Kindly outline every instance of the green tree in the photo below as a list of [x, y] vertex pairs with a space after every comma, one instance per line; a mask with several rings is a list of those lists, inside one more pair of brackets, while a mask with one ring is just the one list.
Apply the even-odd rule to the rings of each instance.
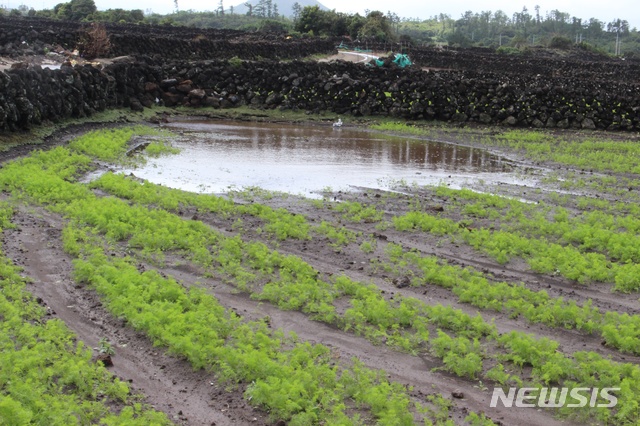
[[60, 19], [76, 21], [87, 20], [98, 10], [94, 1], [95, 0], [72, 0], [67, 3], [61, 3], [55, 6], [54, 10], [56, 17]]
[[292, 7], [292, 14], [294, 22], [298, 20], [301, 15], [302, 9], [301, 5], [297, 2], [295, 2]]
[[71, 12], [69, 3], [60, 3], [55, 5], [53, 10], [55, 17], [59, 19], [66, 19], [64, 20], [70, 19]]
[[271, 18], [273, 15], [273, 1], [271, 0], [265, 0], [266, 17]]
[[259, 31], [267, 32], [280, 33], [286, 33], [289, 29], [289, 25], [285, 22], [272, 19], [265, 19], [260, 21], [258, 28]]
[[447, 36], [447, 41], [450, 46], [463, 47], [468, 47], [472, 45], [472, 41], [465, 35], [464, 35], [462, 31], [457, 31]]
[[394, 39], [393, 32], [388, 19], [381, 11], [373, 11], [368, 14], [364, 25], [359, 32], [359, 37], [364, 38], [373, 38], [379, 41], [390, 41]]
[[607, 24], [607, 30], [608, 32], [622, 35], [628, 35], [629, 33], [629, 24], [627, 20], [625, 20], [617, 19]]
[[353, 38], [357, 38], [359, 33], [361, 29], [366, 23], [366, 19], [362, 16], [358, 14], [356, 14], [349, 17], [347, 21], [347, 30], [349, 35]]
[[303, 33], [308, 33], [312, 32], [317, 35], [323, 33], [326, 27], [324, 12], [317, 6], [306, 6], [301, 10], [300, 15], [295, 25], [296, 31]]
[[93, 14], [93, 19], [96, 21], [111, 22], [115, 22], [138, 23], [144, 21], [145, 17], [143, 11], [139, 9], [134, 10], [114, 9], [109, 9], [105, 11], [99, 11]]
[[351, 16], [343, 13], [338, 13], [334, 10], [330, 11], [323, 11], [317, 6], [308, 6], [301, 10], [299, 17], [295, 22], [295, 30], [302, 33], [312, 33], [316, 35], [331, 36], [343, 36], [347, 34], [351, 34]]
[[265, 17], [266, 14], [264, 0], [261, 0], [261, 1], [254, 5], [252, 11], [252, 16], [255, 16], [261, 18]]
[[513, 24], [516, 30], [522, 33], [522, 35], [526, 38], [528, 34], [528, 30], [532, 17], [528, 12], [528, 9], [525, 7], [523, 7], [522, 12], [518, 13], [516, 12], [513, 17]]
[[588, 37], [593, 39], [601, 37], [603, 32], [604, 26], [603, 22], [595, 18], [591, 18], [586, 26], [586, 32]]

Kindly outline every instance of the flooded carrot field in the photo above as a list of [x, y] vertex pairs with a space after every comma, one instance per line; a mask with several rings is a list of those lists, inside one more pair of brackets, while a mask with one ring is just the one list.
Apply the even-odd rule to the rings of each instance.
[[[4, 310], [30, 345], [3, 344], [2, 357], [37, 360], [43, 352], [52, 356], [45, 371], [76, 371], [61, 387], [55, 374], [49, 386], [31, 386], [29, 395], [63, 395], [79, 414], [95, 422], [198, 425], [280, 425], [284, 424], [405, 425], [419, 424], [508, 425], [637, 424], [640, 399], [640, 183], [637, 142], [612, 134], [586, 135], [537, 131], [436, 129], [393, 126], [393, 132], [344, 126], [183, 120], [156, 126], [124, 126], [77, 133], [73, 138], [2, 164], [0, 171], [0, 224], [3, 230], [3, 293], [13, 308]], [[41, 383], [24, 377], [32, 369], [12, 369], [10, 383]], [[4, 406], [27, 418], [15, 402]], [[526, 406], [518, 397], [525, 388]]]

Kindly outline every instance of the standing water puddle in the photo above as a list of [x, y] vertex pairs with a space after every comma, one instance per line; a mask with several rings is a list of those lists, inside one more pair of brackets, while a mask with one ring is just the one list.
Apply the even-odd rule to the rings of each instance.
[[254, 186], [269, 190], [300, 194], [308, 196], [329, 187], [335, 190], [353, 187], [384, 188], [402, 181], [408, 184], [428, 185], [447, 184], [454, 188], [468, 186], [474, 182], [523, 184], [531, 182], [514, 176], [514, 163], [481, 149], [462, 147], [449, 144], [382, 135], [363, 130], [323, 126], [232, 122], [212, 122], [191, 121], [172, 123], [166, 126], [180, 135], [172, 143], [181, 150], [180, 154], [150, 159], [146, 165], [126, 172], [159, 184], [195, 192], [222, 193], [234, 188]]

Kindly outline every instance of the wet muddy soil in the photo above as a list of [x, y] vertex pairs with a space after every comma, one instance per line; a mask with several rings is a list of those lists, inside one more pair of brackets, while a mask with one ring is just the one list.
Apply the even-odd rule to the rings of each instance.
[[[59, 216], [33, 206], [19, 206], [14, 218], [17, 228], [5, 231], [4, 248], [7, 256], [23, 267], [25, 275], [34, 278], [29, 290], [47, 306], [51, 316], [62, 319], [88, 346], [96, 347], [100, 338], [107, 338], [116, 350], [111, 370], [144, 396], [145, 401], [165, 413], [178, 424], [197, 425], [243, 425], [268, 424], [268, 414], [252, 407], [243, 399], [243, 386], [229, 389], [217, 383], [213, 374], [205, 371], [193, 371], [186, 361], [169, 356], [104, 308], [93, 290], [75, 284], [72, 275], [71, 257], [63, 252], [61, 238], [64, 222]], [[375, 283], [390, 298], [395, 295], [410, 296], [434, 304], [450, 305], [473, 315], [478, 311], [473, 307], [462, 303], [448, 290], [433, 286], [423, 288], [399, 287], [397, 277], [373, 267], [371, 260], [382, 255], [386, 244], [393, 242], [426, 255], [435, 255], [453, 264], [474, 267], [496, 281], [520, 282], [534, 290], [544, 290], [554, 297], [565, 297], [580, 303], [590, 299], [600, 309], [638, 314], [640, 310], [636, 300], [613, 293], [605, 286], [582, 286], [565, 279], [532, 273], [523, 261], [501, 265], [468, 247], [435, 236], [400, 233], [392, 229], [379, 229], [376, 223], [351, 223], [343, 221], [330, 205], [342, 201], [355, 201], [374, 204], [385, 213], [386, 218], [404, 213], [419, 193], [405, 194], [360, 187], [348, 192], [338, 191], [322, 194], [328, 200], [321, 209], [307, 199], [294, 196], [267, 197], [260, 202], [306, 216], [310, 223], [328, 222], [343, 225], [360, 234], [356, 242], [337, 249], [320, 236], [308, 241], [291, 240], [277, 241], [255, 230], [257, 223], [245, 216], [243, 229], [231, 229], [235, 218], [225, 219], [205, 212], [182, 211], [185, 221], [197, 213], [198, 219], [214, 229], [227, 234], [240, 234], [246, 239], [262, 241], [284, 253], [297, 255], [325, 275], [344, 273], [354, 279]], [[365, 339], [313, 320], [301, 313], [282, 311], [269, 303], [256, 301], [220, 280], [205, 278], [198, 268], [184, 264], [181, 259], [169, 257], [165, 265], [145, 265], [177, 278], [186, 286], [200, 282], [226, 307], [253, 320], [269, 316], [272, 327], [295, 332], [303, 340], [325, 344], [335, 351], [337, 357], [346, 360], [356, 357], [372, 368], [384, 369], [392, 380], [414, 387], [413, 397], [423, 399], [425, 395], [440, 393], [454, 402], [451, 418], [459, 425], [469, 411], [484, 412], [499, 425], [538, 425], [575, 424], [570, 421], [555, 420], [551, 412], [534, 409], [489, 409], [491, 391], [475, 382], [433, 368], [441, 367], [440, 361], [427, 355], [413, 356], [375, 345]], [[590, 350], [619, 361], [640, 362], [637, 357], [621, 354], [602, 345], [600, 339], [570, 330], [552, 329], [494, 312], [482, 311], [481, 315], [488, 321], [493, 320], [501, 333], [516, 330], [556, 339], [564, 353]], [[378, 240], [375, 252], [365, 254], [357, 245], [372, 238]], [[425, 200], [425, 205], [440, 206], [443, 200]], [[294, 150], [296, 146], [286, 147], [288, 141], [279, 140], [282, 149]], [[511, 191], [517, 194], [523, 187], [511, 184]], [[63, 143], [69, 135], [63, 135], [57, 143]], [[248, 145], [261, 142], [249, 139]], [[240, 197], [237, 202], [252, 202]]]

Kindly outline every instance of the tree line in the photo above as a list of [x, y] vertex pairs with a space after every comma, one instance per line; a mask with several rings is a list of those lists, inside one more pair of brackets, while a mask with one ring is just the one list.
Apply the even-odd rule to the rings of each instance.
[[233, 7], [226, 9], [220, 0], [214, 12], [181, 11], [177, 0], [174, 0], [175, 12], [165, 15], [155, 14], [150, 11], [114, 9], [99, 12], [93, 0], [71, 0], [66, 3], [57, 4], [53, 9], [33, 10], [23, 5], [13, 10], [0, 9], [1, 14], [33, 16], [76, 21], [97, 21], [127, 23], [174, 25], [208, 28], [226, 28], [246, 30], [279, 31], [301, 36], [349, 37], [353, 39], [387, 42], [410, 42], [416, 45], [445, 45], [463, 47], [473, 46], [494, 48], [506, 53], [520, 53], [531, 47], [537, 46], [567, 48], [574, 44], [602, 53], [631, 56], [640, 54], [640, 34], [636, 28], [631, 28], [627, 20], [619, 19], [607, 22], [594, 18], [584, 20], [557, 9], [543, 13], [538, 5], [531, 11], [526, 7], [510, 16], [502, 11], [465, 12], [457, 19], [442, 13], [425, 19], [415, 18], [402, 18], [392, 11], [385, 12], [365, 10], [364, 14], [351, 14], [321, 9], [317, 6], [302, 6], [296, 2], [290, 10], [279, 10], [276, 0], [260, 0], [256, 2], [245, 2], [246, 12], [237, 14]]
[[453, 44], [465, 47], [470, 46], [480, 46], [496, 48], [505, 47], [516, 49], [522, 49], [528, 46], [541, 46], [560, 47], [576, 44], [587, 45], [611, 54], [620, 53], [632, 54], [638, 51], [640, 38], [636, 28], [631, 29], [627, 19], [617, 19], [607, 22], [594, 18], [585, 20], [556, 9], [542, 14], [540, 6], [535, 6], [532, 12], [526, 7], [510, 16], [499, 10], [495, 12], [485, 11], [477, 13], [468, 10], [456, 20], [445, 14], [434, 16], [416, 25], [416, 20], [402, 20], [407, 33], [418, 39], [425, 41]]
[[132, 23], [141, 23], [145, 21], [145, 13], [140, 9], [129, 10], [119, 9], [109, 9], [105, 11], [98, 11], [94, 0], [71, 0], [68, 2], [58, 4], [51, 9], [36, 10], [33, 8], [29, 8], [23, 4], [14, 9], [7, 10], [0, 7], [0, 15], [36, 17], [71, 21], [77, 21], [92, 22], [96, 21], [109, 22]]

